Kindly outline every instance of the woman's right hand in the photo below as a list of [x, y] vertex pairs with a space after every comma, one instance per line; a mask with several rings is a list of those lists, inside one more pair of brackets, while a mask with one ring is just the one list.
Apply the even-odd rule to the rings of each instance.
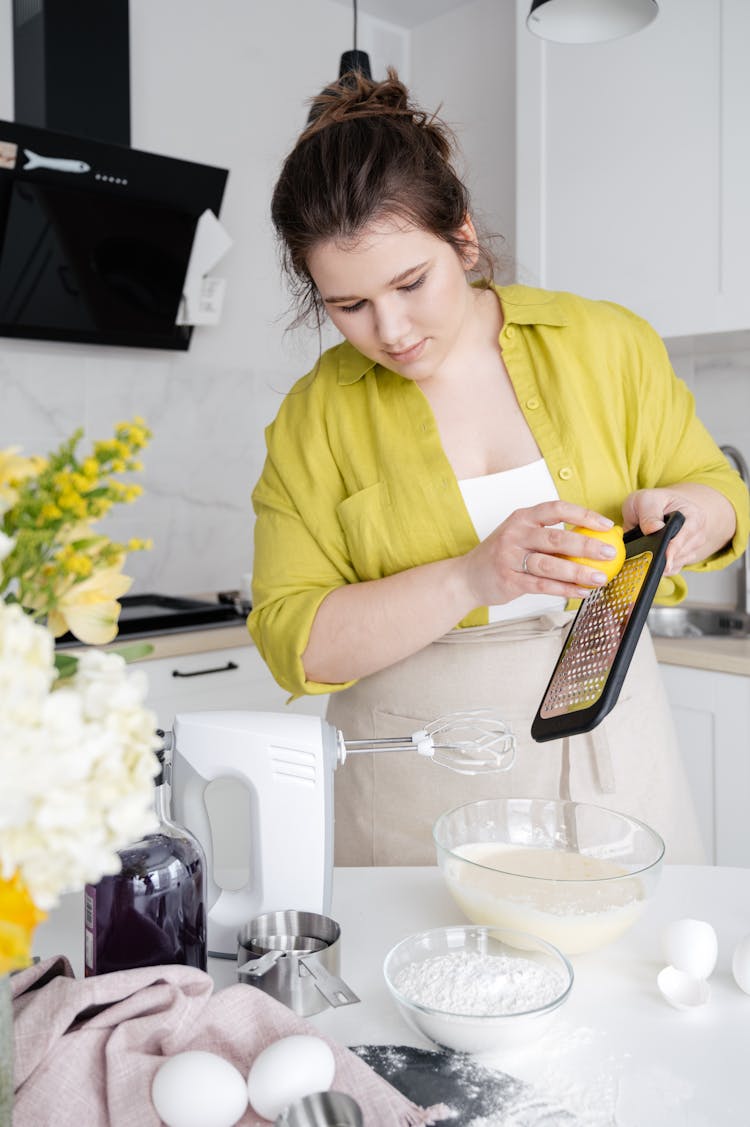
[[607, 576], [602, 572], [565, 558], [567, 556], [606, 560], [613, 558], [616, 549], [600, 540], [566, 529], [565, 524], [601, 531], [611, 528], [615, 522], [592, 510], [566, 501], [551, 501], [515, 511], [475, 548], [464, 556], [465, 579], [476, 606], [504, 604], [524, 594], [539, 593], [577, 599], [586, 596], [592, 588], [606, 584]]

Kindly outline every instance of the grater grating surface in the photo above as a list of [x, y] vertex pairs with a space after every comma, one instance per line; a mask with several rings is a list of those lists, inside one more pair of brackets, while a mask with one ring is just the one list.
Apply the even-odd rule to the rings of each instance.
[[684, 524], [684, 515], [675, 511], [665, 515], [663, 528], [645, 535], [639, 527], [625, 532], [626, 561], [620, 574], [603, 587], [593, 591], [581, 603], [531, 726], [531, 737], [538, 741], [553, 740], [591, 731], [615, 706], [665, 566], [667, 546]]
[[603, 587], [592, 591], [583, 602], [566, 641], [560, 661], [547, 689], [538, 714], [543, 718], [559, 716], [590, 707], [598, 701], [606, 686], [612, 666], [653, 559], [653, 552], [648, 550], [627, 559], [618, 575]]

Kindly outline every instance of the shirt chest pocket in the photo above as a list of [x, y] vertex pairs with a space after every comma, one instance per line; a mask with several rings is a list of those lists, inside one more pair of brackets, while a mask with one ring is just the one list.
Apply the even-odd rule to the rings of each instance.
[[382, 578], [422, 562], [413, 558], [413, 537], [409, 535], [397, 506], [393, 504], [389, 488], [385, 482], [379, 482], [351, 495], [338, 505], [337, 514], [346, 541], [349, 558], [360, 581]]

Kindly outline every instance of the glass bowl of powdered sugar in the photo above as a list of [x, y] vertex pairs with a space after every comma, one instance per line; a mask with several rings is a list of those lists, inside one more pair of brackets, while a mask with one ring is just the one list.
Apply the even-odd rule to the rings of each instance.
[[665, 847], [661, 837], [641, 820], [596, 805], [565, 800], [507, 797], [473, 801], [442, 814], [435, 824], [433, 833], [439, 866], [451, 895], [469, 920], [478, 924], [528, 931], [552, 943], [569, 956], [596, 949], [616, 940], [639, 919], [659, 883]]
[[453, 925], [421, 932], [402, 940], [388, 953], [384, 965], [384, 979], [402, 1016], [412, 1028], [437, 1046], [467, 1053], [480, 1054], [517, 1046], [537, 1037], [570, 994], [574, 978], [571, 964], [556, 947], [533, 935], [517, 931], [470, 925]]

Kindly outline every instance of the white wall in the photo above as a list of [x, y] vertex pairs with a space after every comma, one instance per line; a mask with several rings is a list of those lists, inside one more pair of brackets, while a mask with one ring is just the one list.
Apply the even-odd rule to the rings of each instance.
[[[491, 244], [502, 266], [513, 273], [512, 261], [515, 220], [515, 0], [473, 0], [414, 28], [412, 39], [412, 84], [424, 105], [436, 107], [443, 103], [442, 115], [457, 133], [463, 156], [464, 172], [472, 194], [475, 213], [485, 231], [500, 237]], [[499, 271], [497, 280], [510, 280]]]
[[[308, 368], [318, 348], [315, 339], [284, 334], [288, 301], [280, 275], [268, 216], [271, 190], [282, 159], [305, 121], [307, 99], [337, 75], [340, 52], [352, 45], [351, 9], [333, 0], [281, 0], [263, 5], [242, 0], [130, 0], [132, 146], [231, 169], [221, 217], [235, 244], [216, 271], [228, 279], [224, 316], [219, 328], [196, 330], [187, 354], [0, 339], [0, 446], [20, 443], [27, 453], [43, 453], [81, 424], [91, 438], [107, 436], [116, 420], [136, 414], [144, 415], [156, 435], [145, 456], [144, 498], [106, 521], [105, 530], [114, 537], [152, 536], [155, 550], [129, 557], [127, 571], [135, 577], [134, 589], [186, 593], [234, 587], [252, 562], [251, 488], [262, 467], [263, 431], [292, 380]], [[430, 43], [431, 67], [422, 62], [414, 96], [444, 103], [451, 119], [465, 118], [467, 149], [479, 153], [486, 147], [472, 123], [465, 94], [472, 53], [494, 27], [491, 0], [465, 5], [461, 25], [446, 39], [430, 35], [429, 22], [410, 32], [368, 14], [359, 15], [359, 47], [369, 51], [376, 76], [392, 63], [409, 82], [411, 37]], [[12, 119], [11, 0], [0, 0], [0, 118]]]

